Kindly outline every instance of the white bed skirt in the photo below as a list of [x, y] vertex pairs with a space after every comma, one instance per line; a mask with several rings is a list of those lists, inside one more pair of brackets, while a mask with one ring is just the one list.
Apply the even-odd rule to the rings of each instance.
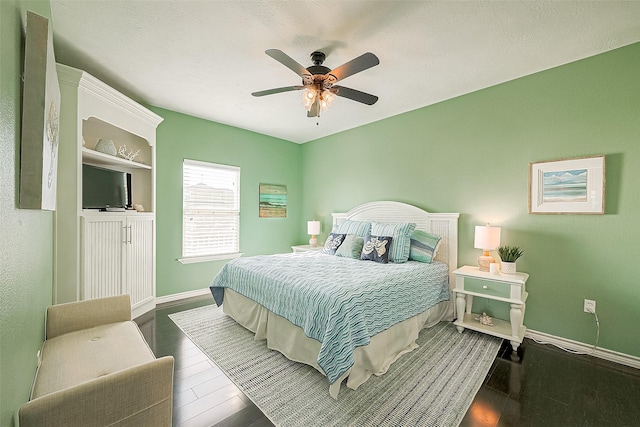
[[[390, 365], [400, 357], [418, 347], [415, 342], [421, 329], [425, 327], [431, 327], [443, 319], [451, 302], [447, 301], [438, 304], [425, 312], [404, 321], [372, 337], [369, 345], [355, 348], [354, 354], [355, 365], [341, 377], [329, 386], [329, 393], [333, 398], [337, 398], [342, 381], [346, 378], [348, 387], [355, 390], [373, 375], [381, 375], [386, 373]], [[320, 342], [306, 336], [303, 330], [282, 317], [271, 312], [259, 304], [230, 289], [225, 289], [223, 311], [247, 329], [255, 333], [255, 340], [266, 340], [268, 348], [278, 351], [291, 360], [312, 366], [324, 375], [323, 370], [316, 364], [320, 348]]]

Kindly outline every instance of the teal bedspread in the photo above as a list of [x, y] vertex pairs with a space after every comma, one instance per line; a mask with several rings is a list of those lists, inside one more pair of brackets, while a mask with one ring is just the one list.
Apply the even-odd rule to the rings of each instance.
[[321, 343], [317, 364], [324, 370], [330, 384], [334, 382], [354, 364], [353, 351], [357, 347], [369, 344], [371, 337], [402, 321], [421, 313], [438, 303], [449, 299], [448, 266], [439, 262], [428, 264], [412, 261], [401, 264], [383, 264], [327, 255], [316, 252], [237, 258], [226, 264], [210, 285], [212, 294], [218, 305], [223, 303], [224, 288], [229, 288], [258, 303], [304, 330], [305, 334]]

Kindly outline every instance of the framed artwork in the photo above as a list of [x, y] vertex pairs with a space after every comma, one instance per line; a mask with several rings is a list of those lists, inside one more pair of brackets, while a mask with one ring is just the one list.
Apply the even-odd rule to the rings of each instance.
[[260, 183], [259, 186], [259, 218], [286, 218], [287, 206], [287, 187], [284, 185], [264, 184]]
[[25, 209], [56, 210], [57, 164], [59, 137], [60, 92], [54, 55], [52, 31], [48, 19], [31, 12], [27, 12], [27, 26], [26, 30], [24, 83], [20, 170], [19, 207]]
[[605, 156], [600, 156], [577, 158], [543, 162], [529, 162], [529, 213], [536, 214], [605, 214]]

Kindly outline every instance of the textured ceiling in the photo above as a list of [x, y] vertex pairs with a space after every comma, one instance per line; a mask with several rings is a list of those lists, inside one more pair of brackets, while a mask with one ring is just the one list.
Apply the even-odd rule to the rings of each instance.
[[[487, 87], [640, 41], [640, 1], [449, 1], [184, 1], [50, 0], [57, 61], [85, 70], [138, 101], [300, 143], [373, 122]], [[370, 107], [341, 97], [318, 121], [307, 117], [298, 91], [255, 98], [250, 92], [300, 84], [300, 78], [264, 53], [269, 47], [282, 50], [305, 67], [311, 65], [309, 55], [316, 49], [328, 54], [324, 65], [332, 69], [370, 50], [380, 58], [380, 65], [347, 78], [339, 84], [377, 95], [381, 99]]]

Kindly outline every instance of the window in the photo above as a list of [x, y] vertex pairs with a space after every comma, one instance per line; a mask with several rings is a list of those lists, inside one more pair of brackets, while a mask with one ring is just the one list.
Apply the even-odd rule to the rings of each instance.
[[239, 253], [239, 240], [240, 196], [239, 186], [240, 182], [240, 168], [236, 167], [196, 161], [185, 159], [183, 163], [183, 245], [181, 262], [185, 263], [237, 257]]

